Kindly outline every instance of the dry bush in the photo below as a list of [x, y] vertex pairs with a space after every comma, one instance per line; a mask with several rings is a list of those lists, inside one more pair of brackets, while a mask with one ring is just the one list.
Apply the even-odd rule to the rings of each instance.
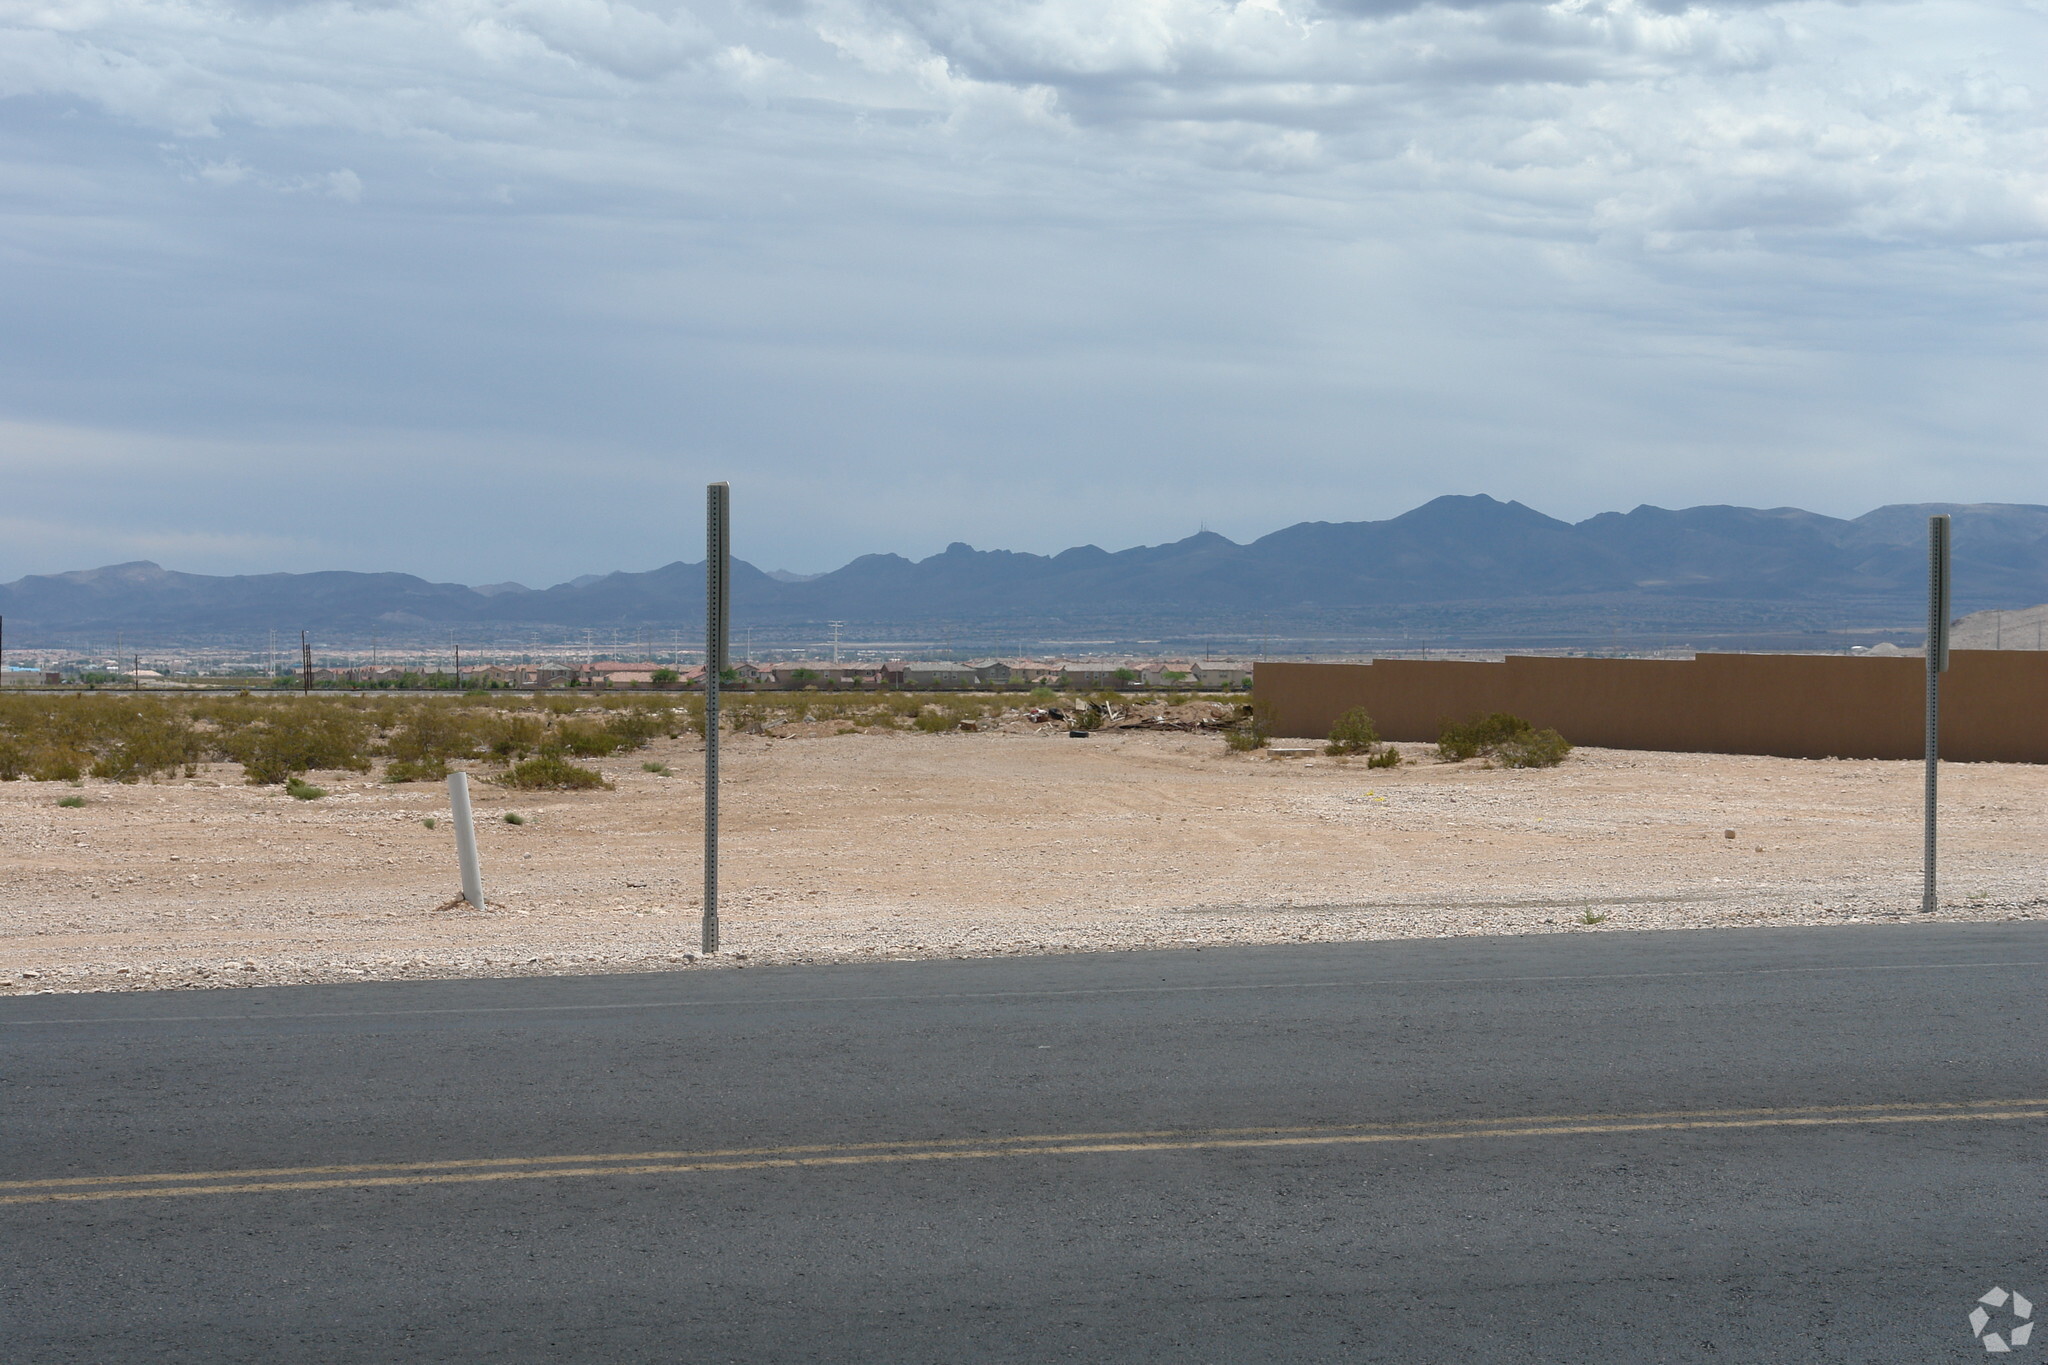
[[1330, 732], [1325, 752], [1332, 756], [1363, 754], [1372, 754], [1381, 739], [1368, 712], [1363, 707], [1355, 707], [1346, 711], [1337, 721]]
[[238, 726], [221, 732], [217, 741], [220, 753], [242, 764], [247, 783], [273, 785], [312, 770], [369, 771], [373, 719], [359, 709], [327, 699], [276, 700], [263, 705], [259, 715]]
[[1225, 732], [1226, 747], [1231, 751], [1245, 752], [1265, 748], [1270, 742], [1277, 718], [1276, 709], [1270, 701], [1256, 700], [1240, 707], [1235, 724]]
[[1558, 766], [1573, 748], [1554, 728], [1520, 733], [1499, 745], [1490, 756], [1490, 763], [1503, 768], [1529, 768]]
[[[449, 761], [477, 758], [482, 750], [479, 717], [439, 701], [416, 702], [402, 712], [403, 718], [391, 728], [382, 750], [389, 759], [384, 778], [392, 782], [445, 780]], [[385, 719], [392, 719], [392, 711], [386, 708]]]
[[573, 764], [557, 755], [544, 755], [513, 764], [499, 780], [503, 786], [526, 790], [561, 790], [608, 789], [612, 786], [599, 772]]
[[1489, 753], [1516, 735], [1527, 732], [1532, 728], [1527, 721], [1507, 713], [1496, 712], [1464, 723], [1445, 718], [1439, 722], [1438, 756], [1445, 761], [1463, 761]]
[[1508, 768], [1556, 767], [1570, 752], [1572, 746], [1554, 729], [1535, 730], [1526, 720], [1510, 714], [1498, 712], [1463, 723], [1446, 720], [1440, 723], [1439, 756], [1448, 761], [1462, 761], [1484, 755], [1492, 766]]
[[90, 770], [93, 776], [130, 782], [189, 769], [205, 758], [210, 748], [187, 711], [154, 698], [102, 696], [27, 696], [0, 699], [0, 780], [75, 780]]

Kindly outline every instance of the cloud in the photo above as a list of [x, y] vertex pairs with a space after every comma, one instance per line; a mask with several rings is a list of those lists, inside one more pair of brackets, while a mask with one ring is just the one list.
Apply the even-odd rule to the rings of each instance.
[[[0, 417], [39, 429], [125, 433], [136, 511], [107, 536], [110, 558], [156, 506], [223, 568], [237, 564], [233, 526], [303, 491], [305, 554], [461, 576], [539, 578], [676, 557], [673, 517], [645, 505], [711, 476], [750, 479], [782, 511], [758, 557], [804, 570], [865, 550], [974, 542], [1042, 549], [1179, 535], [1203, 520], [1244, 536], [1309, 515], [1385, 515], [1455, 485], [1579, 514], [1644, 501], [1810, 502], [1853, 512], [1898, 495], [2048, 499], [2035, 471], [2042, 418], [2022, 395], [2039, 364], [2048, 191], [2035, 12], [1979, 0], [1757, 0], [1704, 4], [1659, 0], [1093, 0], [89, 0], [0, 0], [0, 250], [17, 284], [0, 338]], [[518, 536], [437, 534], [435, 513], [399, 494], [380, 525], [348, 471], [477, 505]], [[90, 463], [41, 469], [33, 516], [90, 524]]]

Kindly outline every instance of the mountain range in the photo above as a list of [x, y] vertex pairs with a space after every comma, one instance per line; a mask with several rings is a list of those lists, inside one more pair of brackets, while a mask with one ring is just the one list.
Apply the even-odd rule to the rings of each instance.
[[[2048, 602], [2048, 507], [2016, 504], [1892, 505], [1846, 520], [1790, 508], [1648, 507], [1566, 523], [1517, 503], [1480, 496], [1444, 496], [1387, 521], [1299, 523], [1242, 545], [1209, 531], [1167, 544], [1110, 552], [1090, 544], [1049, 556], [955, 545], [922, 561], [873, 553], [823, 575], [769, 574], [742, 562], [733, 565], [734, 620], [764, 633], [816, 638], [820, 622], [845, 621], [850, 638], [925, 633], [968, 639], [1219, 636], [1288, 632], [1337, 637], [1406, 630], [1450, 641], [1801, 631], [1847, 628], [1902, 629], [1918, 623], [1925, 589], [1927, 516], [1952, 515], [1956, 611]], [[324, 639], [434, 637], [479, 628], [502, 638], [582, 631], [694, 631], [703, 621], [703, 565], [678, 561], [649, 571], [586, 575], [542, 590], [506, 582], [473, 587], [396, 573], [327, 572], [216, 576], [181, 573], [143, 562], [19, 579], [0, 588], [9, 643], [58, 645], [121, 630], [157, 641], [246, 639], [253, 631], [307, 629]]]

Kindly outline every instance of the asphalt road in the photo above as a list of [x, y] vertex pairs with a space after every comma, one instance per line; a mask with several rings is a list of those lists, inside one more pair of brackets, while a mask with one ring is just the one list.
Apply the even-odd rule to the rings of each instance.
[[[0, 1003], [0, 1361], [63, 1361], [1515, 1361], [1957, 1361], [1986, 1358], [1966, 1315], [1993, 1284], [2048, 1304], [2048, 1037], [2042, 1007], [2048, 924], [1537, 937], [549, 979], [27, 998]], [[2017, 1324], [2009, 1301], [1988, 1330]]]

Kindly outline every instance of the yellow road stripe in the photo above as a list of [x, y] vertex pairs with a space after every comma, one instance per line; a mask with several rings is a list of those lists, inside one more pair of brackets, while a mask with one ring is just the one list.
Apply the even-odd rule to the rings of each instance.
[[0, 1182], [0, 1191], [112, 1184], [462, 1169], [784, 1156], [823, 1153], [849, 1153], [1152, 1139], [1222, 1138], [1255, 1135], [1319, 1134], [1486, 1127], [1509, 1121], [1527, 1124], [1565, 1124], [1687, 1119], [1727, 1119], [1756, 1116], [1901, 1113], [1961, 1113], [1986, 1107], [2025, 1108], [2048, 1106], [2046, 1098], [1880, 1105], [1775, 1107], [1746, 1109], [1653, 1111], [1629, 1114], [1573, 1114], [1528, 1116], [1513, 1120], [1427, 1120], [1340, 1125], [1272, 1126], [1194, 1130], [1143, 1130], [778, 1146], [687, 1151], [663, 1150], [623, 1153], [463, 1159], [394, 1163], [370, 1163], [111, 1176], [88, 1176]]
[[1533, 1116], [1516, 1119], [1426, 1121], [1392, 1124], [1100, 1133], [671, 1152], [298, 1167], [1, 1182], [0, 1205], [222, 1194], [412, 1186], [556, 1178], [694, 1173], [864, 1165], [1027, 1156], [1104, 1154], [1349, 1145], [1465, 1139], [1970, 1121], [2048, 1120], [2048, 1098], [1957, 1103], [1657, 1112], [1628, 1115]]

